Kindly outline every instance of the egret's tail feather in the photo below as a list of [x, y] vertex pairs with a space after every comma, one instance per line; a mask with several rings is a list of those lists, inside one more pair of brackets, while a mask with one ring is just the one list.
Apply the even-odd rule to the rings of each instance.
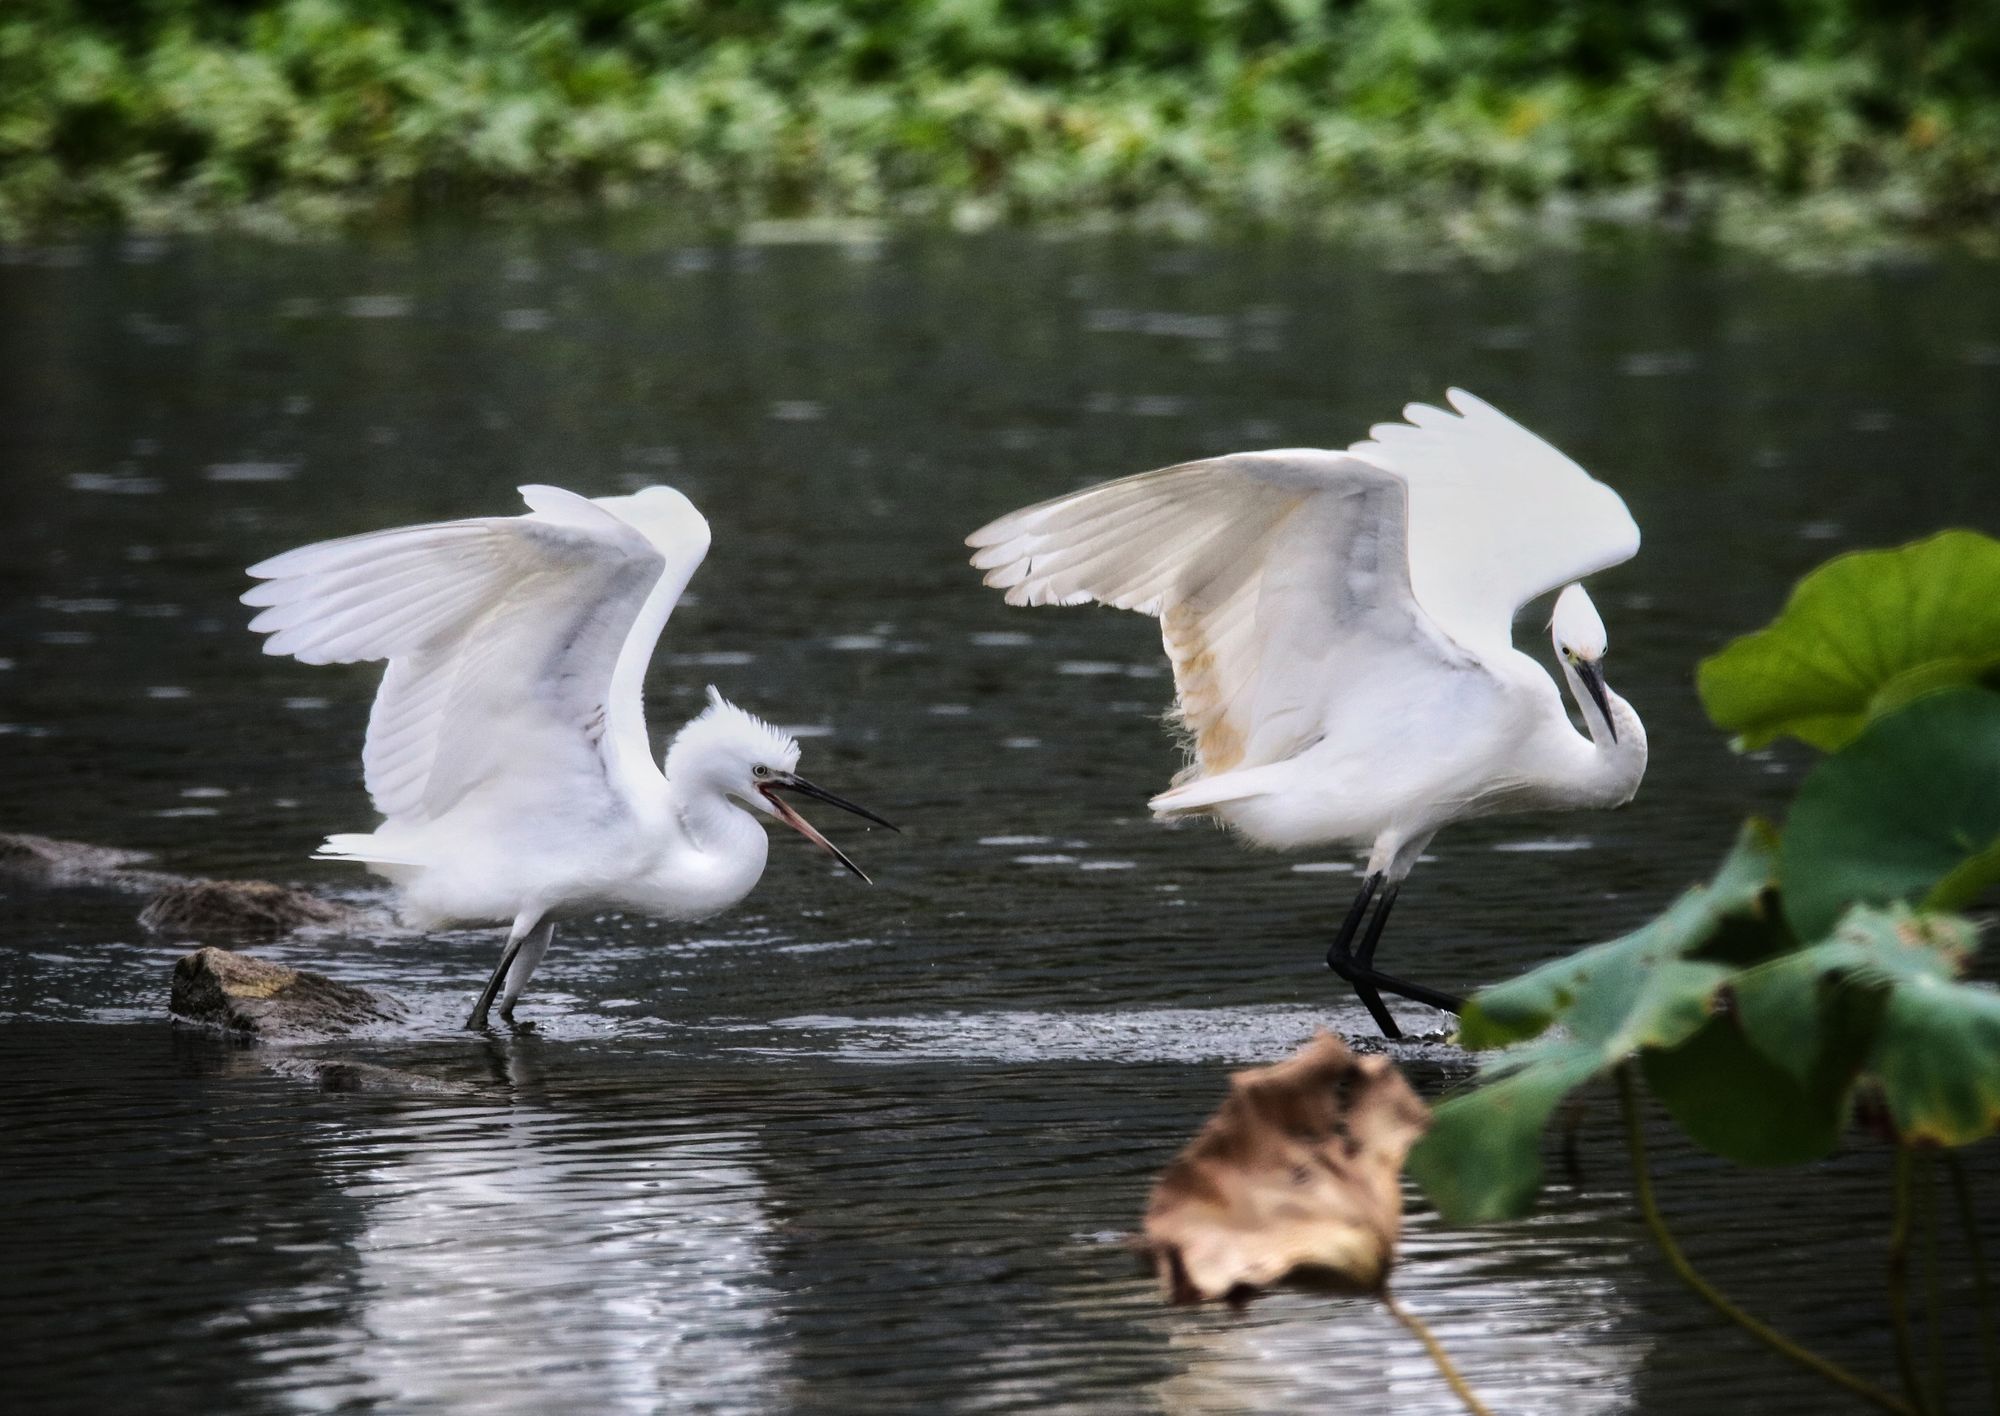
[[312, 858], [323, 860], [339, 860], [420, 867], [428, 863], [405, 851], [384, 845], [373, 833], [340, 833], [327, 836]]
[[1288, 762], [1268, 766], [1221, 773], [1183, 781], [1177, 778], [1174, 786], [1149, 800], [1149, 808], [1157, 817], [1170, 818], [1204, 813], [1219, 805], [1262, 795], [1281, 788], [1290, 775]]

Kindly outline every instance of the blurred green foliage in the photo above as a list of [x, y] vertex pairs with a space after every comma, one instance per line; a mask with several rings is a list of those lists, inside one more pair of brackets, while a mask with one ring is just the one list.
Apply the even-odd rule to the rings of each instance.
[[1295, 226], [1371, 205], [1463, 221], [1484, 211], [1564, 208], [1691, 218], [1740, 234], [1780, 210], [1828, 229], [1971, 230], [2000, 214], [2000, 7], [1989, 0], [1558, 0], [1536, 7], [1486, 0], [591, 0], [555, 12], [519, 0], [5, 0], [0, 5], [0, 231], [99, 218], [172, 226], [257, 210], [305, 220], [506, 193], [666, 199], [700, 222], [822, 216], [981, 222], [1103, 213], [1209, 216]]

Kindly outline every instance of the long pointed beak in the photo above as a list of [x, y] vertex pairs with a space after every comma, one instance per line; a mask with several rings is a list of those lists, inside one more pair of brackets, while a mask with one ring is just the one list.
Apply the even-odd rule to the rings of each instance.
[[824, 836], [776, 793], [780, 789], [793, 791], [825, 802], [894, 831], [899, 829], [884, 818], [792, 774], [787, 774], [762, 785], [759, 789], [782, 821], [838, 860], [845, 868], [866, 883], [873, 882], [843, 851]]
[[1578, 678], [1603, 716], [1612, 741], [1617, 742], [1617, 734], [1615, 722], [1610, 711], [1601, 664], [1594, 661], [1586, 661], [1579, 658], [1575, 663]]

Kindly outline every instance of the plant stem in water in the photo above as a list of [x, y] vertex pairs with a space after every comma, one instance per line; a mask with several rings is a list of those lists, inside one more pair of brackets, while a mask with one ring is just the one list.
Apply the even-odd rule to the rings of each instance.
[[1907, 1308], [1907, 1277], [1911, 1203], [1912, 1153], [1906, 1145], [1898, 1143], [1893, 1175], [1893, 1209], [1888, 1243], [1886, 1289], [1895, 1340], [1898, 1368], [1911, 1407], [1919, 1412], [1927, 1409], [1914, 1358]]
[[1382, 1301], [1392, 1315], [1419, 1339], [1441, 1374], [1467, 1410], [1475, 1416], [1492, 1416], [1491, 1412], [1466, 1382], [1445, 1350], [1428, 1326], [1402, 1306], [1388, 1290], [1384, 1289], [1380, 1295]]
[[1634, 1179], [1636, 1203], [1655, 1243], [1680, 1279], [1709, 1305], [1775, 1351], [1884, 1410], [1914, 1416], [1917, 1408], [1818, 1354], [1796, 1344], [1740, 1308], [1696, 1272], [1668, 1230], [1654, 1198], [1647, 1162], [1645, 1140], [1631, 1062], [1619, 1065], [1616, 1075]]
[[1929, 1363], [1928, 1409], [1941, 1413], [1946, 1410], [1944, 1366], [1941, 1328], [1942, 1314], [1939, 1298], [1937, 1241], [1936, 1180], [1930, 1154], [1919, 1156], [1918, 1196], [1919, 1216], [1922, 1229], [1925, 1297], [1925, 1325]]
[[1943, 1160], [1950, 1178], [1974, 1276], [1977, 1301], [1977, 1318], [1984, 1362], [1992, 1389], [1994, 1411], [2000, 1414], [2000, 1345], [1996, 1343], [1991, 1286], [1984, 1258], [1978, 1223], [1965, 1173], [1956, 1155], [1946, 1151]]

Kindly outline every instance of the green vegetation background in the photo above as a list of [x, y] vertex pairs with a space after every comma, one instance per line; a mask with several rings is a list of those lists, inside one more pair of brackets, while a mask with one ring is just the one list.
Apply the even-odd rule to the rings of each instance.
[[659, 202], [702, 224], [821, 217], [955, 222], [1097, 217], [1335, 226], [1371, 213], [1433, 227], [1581, 215], [1687, 221], [1734, 239], [1788, 239], [1800, 232], [1981, 232], [2000, 214], [2000, 0], [1234, 0], [665, 0], [544, 7], [517, 0], [0, 0], [0, 235], [106, 219], [149, 227], [260, 219], [305, 224], [506, 197]]

